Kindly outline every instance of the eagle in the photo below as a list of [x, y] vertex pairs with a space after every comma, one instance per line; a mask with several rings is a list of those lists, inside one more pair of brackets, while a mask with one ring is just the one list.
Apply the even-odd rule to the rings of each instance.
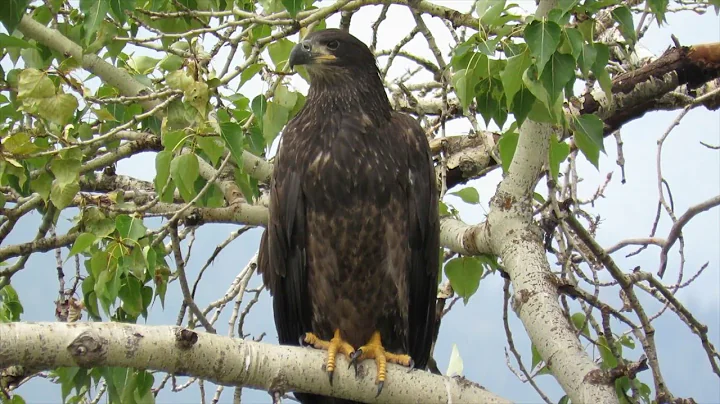
[[[435, 315], [439, 268], [439, 238], [438, 193], [432, 156], [424, 130], [412, 116], [394, 111], [387, 97], [374, 55], [362, 41], [341, 29], [326, 29], [310, 33], [292, 49], [288, 62], [291, 68], [304, 64], [309, 76], [310, 86], [304, 107], [290, 120], [283, 131], [270, 182], [269, 222], [262, 236], [258, 258], [258, 270], [272, 296], [274, 317], [280, 345], [309, 345], [327, 351], [326, 368], [330, 383], [340, 355], [347, 357], [348, 367], [366, 359], [373, 359], [377, 368], [377, 396], [381, 393], [386, 380], [386, 363], [395, 363], [413, 369], [426, 369], [435, 334], [436, 320]], [[296, 398], [304, 403], [339, 403], [347, 401], [295, 391]]]

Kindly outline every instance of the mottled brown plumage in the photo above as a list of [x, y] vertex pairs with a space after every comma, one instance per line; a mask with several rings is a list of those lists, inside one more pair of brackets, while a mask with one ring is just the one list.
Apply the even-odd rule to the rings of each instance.
[[[393, 111], [389, 103], [372, 53], [361, 41], [341, 30], [328, 29], [310, 34], [292, 51], [290, 65], [307, 64], [311, 83], [305, 106], [286, 126], [275, 161], [271, 187], [269, 224], [262, 237], [258, 264], [265, 283], [273, 296], [275, 322], [280, 344], [298, 345], [300, 337], [308, 331], [328, 341], [336, 328], [355, 349], [367, 343], [374, 331], [379, 331], [385, 351], [411, 355], [416, 368], [426, 368], [434, 333], [439, 251], [438, 198], [431, 155], [424, 131], [412, 117]], [[324, 397], [295, 393], [302, 402], [342, 402]]]

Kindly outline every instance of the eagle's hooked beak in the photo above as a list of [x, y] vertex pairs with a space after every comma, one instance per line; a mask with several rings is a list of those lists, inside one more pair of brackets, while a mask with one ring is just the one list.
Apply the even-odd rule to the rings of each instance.
[[290, 54], [288, 62], [289, 66], [291, 69], [299, 65], [309, 65], [319, 63], [326, 63], [334, 60], [337, 58], [330, 53], [325, 47], [314, 44], [306, 40], [295, 45]]

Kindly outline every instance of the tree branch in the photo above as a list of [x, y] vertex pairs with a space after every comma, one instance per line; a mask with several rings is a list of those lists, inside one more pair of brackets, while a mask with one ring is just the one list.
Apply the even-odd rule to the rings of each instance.
[[52, 369], [65, 366], [95, 367], [110, 366], [155, 370], [195, 377], [223, 385], [244, 386], [282, 394], [289, 391], [302, 391], [367, 402], [408, 402], [441, 403], [458, 402], [507, 403], [508, 401], [467, 380], [435, 375], [419, 370], [409, 372], [399, 365], [388, 364], [388, 382], [379, 398], [374, 401], [376, 369], [373, 363], [361, 365], [363, 376], [355, 380], [354, 370], [338, 365], [334, 378], [334, 385], [330, 387], [323, 365], [324, 353], [316, 349], [274, 345], [226, 337], [173, 326], [146, 326], [117, 323], [0, 323], [0, 368], [16, 365], [21, 365], [36, 369]]

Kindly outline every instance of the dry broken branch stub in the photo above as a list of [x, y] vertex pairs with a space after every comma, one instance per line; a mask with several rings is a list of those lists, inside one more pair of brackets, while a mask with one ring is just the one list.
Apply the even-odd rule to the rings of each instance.
[[[605, 132], [606, 136], [621, 127], [628, 122], [641, 117], [646, 113], [657, 108], [658, 102], [662, 96], [682, 85], [687, 85], [691, 90], [720, 77], [720, 43], [668, 49], [662, 56], [652, 62], [640, 68], [618, 76], [613, 79], [612, 92], [614, 96], [613, 105], [610, 111], [603, 111], [604, 107], [601, 101], [591, 94], [584, 96], [581, 114], [598, 113], [605, 123]], [[605, 97], [596, 92], [600, 99]]]

